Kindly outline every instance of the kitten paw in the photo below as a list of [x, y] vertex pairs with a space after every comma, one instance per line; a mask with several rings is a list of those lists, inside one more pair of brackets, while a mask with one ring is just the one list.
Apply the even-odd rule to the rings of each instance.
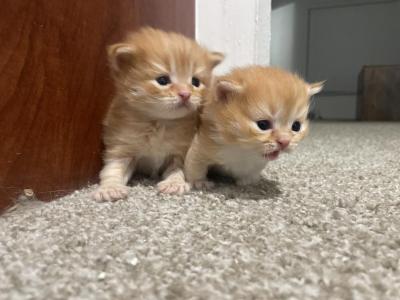
[[128, 187], [126, 186], [120, 185], [116, 185], [114, 186], [100, 186], [92, 195], [93, 199], [98, 202], [113, 201], [115, 201], [126, 198], [126, 197], [128, 193]]
[[169, 194], [174, 194], [181, 195], [189, 191], [191, 189], [190, 188], [189, 184], [182, 180], [170, 179], [167, 178], [157, 184], [157, 188], [160, 193]]
[[199, 180], [192, 183], [192, 186], [197, 189], [211, 189], [215, 186], [214, 182], [206, 180]]

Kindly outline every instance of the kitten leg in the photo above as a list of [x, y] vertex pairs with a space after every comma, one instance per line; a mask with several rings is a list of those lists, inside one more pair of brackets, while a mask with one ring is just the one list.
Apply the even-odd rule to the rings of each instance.
[[213, 187], [214, 183], [208, 180], [207, 179], [207, 174], [209, 166], [211, 163], [200, 150], [199, 144], [196, 137], [193, 142], [187, 154], [184, 167], [185, 173], [186, 178], [190, 185], [197, 189], [209, 189]]
[[189, 191], [189, 185], [185, 181], [183, 169], [183, 158], [174, 156], [166, 169], [163, 174], [163, 180], [157, 184], [157, 188], [160, 193], [171, 194], [176, 194], [180, 195], [185, 193]]
[[118, 159], [106, 159], [105, 164], [103, 168], [100, 173], [100, 186], [93, 194], [93, 198], [97, 201], [114, 201], [125, 198], [128, 193], [128, 188], [126, 185], [134, 170], [135, 164], [133, 158], [120, 158]]

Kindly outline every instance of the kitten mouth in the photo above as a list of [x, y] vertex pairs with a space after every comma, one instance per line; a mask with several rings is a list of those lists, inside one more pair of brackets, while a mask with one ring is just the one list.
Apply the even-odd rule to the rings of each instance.
[[280, 151], [281, 150], [275, 150], [275, 151], [267, 153], [264, 154], [264, 158], [268, 160], [275, 160], [279, 157]]
[[189, 102], [185, 102], [181, 101], [182, 102], [179, 102], [177, 106], [178, 108], [185, 107], [190, 107], [190, 103]]
[[183, 101], [179, 102], [176, 106], [177, 109], [183, 109], [192, 110], [194, 109], [194, 105], [190, 102], [184, 102]]

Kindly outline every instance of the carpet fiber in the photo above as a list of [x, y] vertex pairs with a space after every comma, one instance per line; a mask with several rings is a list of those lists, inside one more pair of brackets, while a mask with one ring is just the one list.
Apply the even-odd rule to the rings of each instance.
[[400, 299], [400, 123], [314, 123], [310, 135], [293, 154], [283, 156], [270, 164], [261, 183], [243, 188], [222, 181], [213, 192], [193, 192], [182, 197], [157, 195], [151, 180], [134, 181], [128, 200], [113, 203], [95, 203], [88, 196], [94, 186], [48, 204], [29, 201], [21, 202], [16, 209], [0, 217], [0, 299], [309, 299]]

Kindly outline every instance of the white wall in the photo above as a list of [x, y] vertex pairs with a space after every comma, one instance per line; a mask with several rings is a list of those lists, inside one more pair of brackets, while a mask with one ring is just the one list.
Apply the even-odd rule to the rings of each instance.
[[315, 107], [315, 114], [324, 119], [355, 119], [357, 110], [357, 87], [358, 75], [363, 65], [372, 64], [400, 64], [400, 38], [398, 38], [400, 30], [400, 1], [382, 0], [273, 0], [272, 5], [272, 29], [271, 64], [297, 72], [310, 81], [328, 80], [322, 95], [316, 96]]
[[400, 64], [400, 1], [395, 2], [376, 2], [365, 5], [330, 7], [322, 7], [311, 11], [309, 25], [310, 23], [308, 77], [312, 80], [329, 76], [329, 87], [330, 91], [353, 93], [357, 91], [357, 78], [363, 65], [377, 65]]
[[296, 60], [294, 56], [295, 48], [295, 32], [296, 4], [294, 2], [274, 8], [271, 17], [271, 27], [273, 31], [271, 38], [271, 63], [285, 69], [295, 71], [296, 68], [295, 63]]
[[196, 39], [203, 45], [212, 50], [224, 52], [227, 55], [225, 61], [216, 69], [216, 73], [219, 74], [226, 72], [233, 67], [251, 64], [257, 64], [268, 65], [270, 57], [270, 24], [271, 0], [196, 0]]
[[307, 8], [309, 0], [303, 0], [299, 1], [291, 0], [272, 0], [271, 27], [271, 65], [282, 67], [290, 71], [298, 73], [303, 76], [305, 75], [306, 63], [307, 29]]

